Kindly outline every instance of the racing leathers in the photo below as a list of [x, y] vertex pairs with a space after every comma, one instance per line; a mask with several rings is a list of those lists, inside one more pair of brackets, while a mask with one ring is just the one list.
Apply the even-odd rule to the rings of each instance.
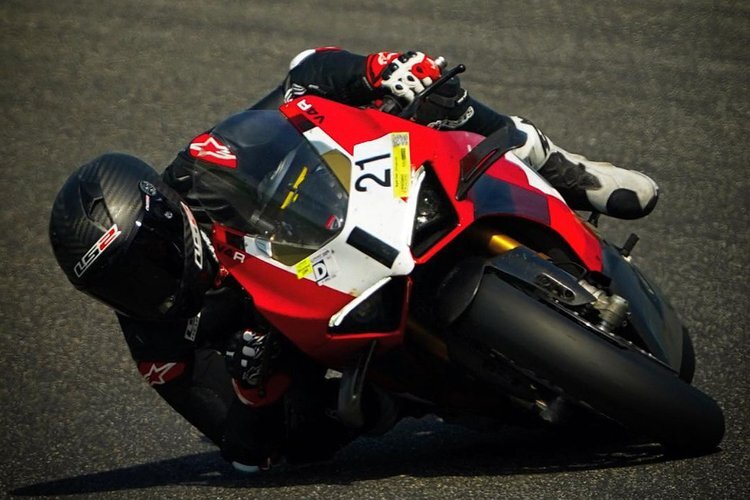
[[274, 359], [268, 374], [261, 374], [264, 380], [253, 380], [248, 384], [233, 370], [229, 370], [228, 358], [235, 337], [252, 330], [266, 330], [256, 316], [251, 299], [228, 277], [206, 293], [200, 314], [188, 320], [162, 321], [144, 321], [117, 314], [128, 347], [142, 377], [176, 411], [221, 449], [222, 456], [240, 470], [246, 472], [269, 467], [283, 456], [290, 462], [304, 462], [327, 458], [354, 437], [350, 431], [328, 416], [335, 407], [337, 385], [324, 379], [324, 374], [297, 355], [290, 346], [274, 343]]
[[207, 291], [201, 313], [190, 320], [156, 321], [138, 320], [118, 313], [117, 317], [132, 356], [142, 377], [171, 406], [214, 443], [221, 447], [224, 431], [224, 420], [234, 397], [231, 381], [220, 352], [223, 341], [222, 336], [239, 328], [246, 306], [243, 298], [237, 291], [227, 287]]

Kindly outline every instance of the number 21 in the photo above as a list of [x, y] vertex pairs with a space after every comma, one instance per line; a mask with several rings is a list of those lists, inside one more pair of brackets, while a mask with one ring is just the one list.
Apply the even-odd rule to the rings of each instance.
[[[375, 174], [370, 172], [361, 174], [355, 182], [355, 190], [362, 192], [367, 192], [367, 186], [363, 185], [366, 181], [371, 181], [383, 187], [391, 187], [391, 167], [386, 167], [381, 176]], [[356, 162], [356, 164], [361, 170], [365, 170], [367, 164], [388, 158], [390, 158], [391, 154], [387, 153]]]

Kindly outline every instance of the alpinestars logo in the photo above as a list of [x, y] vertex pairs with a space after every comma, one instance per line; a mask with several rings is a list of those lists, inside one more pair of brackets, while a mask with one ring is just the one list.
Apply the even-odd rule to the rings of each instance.
[[175, 379], [184, 373], [186, 367], [185, 363], [177, 362], [168, 362], [164, 363], [156, 362], [139, 362], [138, 369], [144, 380], [152, 386], [165, 384]]
[[377, 54], [377, 62], [380, 66], [384, 66], [388, 65], [392, 61], [400, 54], [393, 52], [382, 51]]
[[200, 135], [194, 139], [189, 146], [190, 155], [208, 162], [231, 168], [237, 168], [237, 157], [232, 153], [228, 147], [220, 142], [214, 137], [207, 133]]
[[121, 232], [115, 223], [111, 228], [106, 231], [101, 237], [84, 255], [79, 262], [74, 265], [74, 274], [79, 278], [87, 271], [94, 262], [121, 234]]

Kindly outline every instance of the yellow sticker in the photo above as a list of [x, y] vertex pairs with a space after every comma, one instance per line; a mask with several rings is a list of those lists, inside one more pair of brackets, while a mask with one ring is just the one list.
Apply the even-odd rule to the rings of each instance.
[[411, 167], [409, 141], [409, 132], [391, 133], [394, 172], [393, 187], [394, 197], [401, 198], [408, 198], [411, 181]]
[[305, 179], [308, 171], [307, 167], [303, 167], [301, 171], [293, 185], [290, 190], [287, 194], [285, 199], [280, 208], [283, 210], [287, 208], [291, 204], [296, 201], [299, 195], [298, 189], [299, 187]]
[[302, 279], [309, 274], [313, 272], [313, 268], [311, 260], [308, 258], [306, 258], [301, 261], [295, 265], [295, 269], [297, 277], [297, 279]]

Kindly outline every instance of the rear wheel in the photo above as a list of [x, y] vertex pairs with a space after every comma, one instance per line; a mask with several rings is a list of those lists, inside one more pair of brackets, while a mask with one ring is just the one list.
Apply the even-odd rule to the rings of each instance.
[[475, 339], [491, 349], [526, 376], [569, 399], [608, 417], [637, 432], [642, 433], [676, 451], [694, 453], [708, 452], [716, 448], [724, 434], [724, 420], [722, 411], [714, 400], [682, 380], [680, 376], [636, 348], [612, 341], [602, 334], [561, 314], [553, 308], [507, 283], [494, 274], [486, 274], [469, 309], [458, 319], [453, 328], [457, 333]]

